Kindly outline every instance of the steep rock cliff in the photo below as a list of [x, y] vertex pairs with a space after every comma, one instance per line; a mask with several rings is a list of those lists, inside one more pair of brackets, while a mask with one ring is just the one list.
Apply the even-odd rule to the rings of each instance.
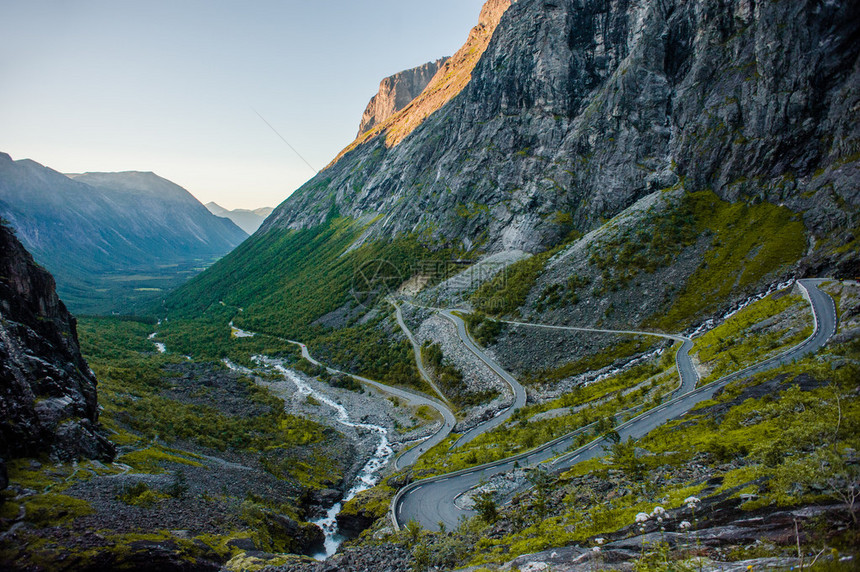
[[472, 29], [464, 46], [446, 61], [427, 86], [413, 101], [402, 110], [363, 134], [337, 156], [335, 163], [346, 153], [382, 134], [387, 147], [394, 146], [408, 136], [428, 118], [460, 93], [468, 84], [472, 77], [472, 72], [489, 45], [505, 11], [511, 6], [511, 0], [488, 0], [481, 12], [478, 25]]
[[382, 80], [377, 94], [370, 101], [363, 115], [357, 136], [359, 137], [377, 125], [383, 122], [404, 108], [416, 98], [427, 86], [442, 66], [450, 58], [443, 58], [434, 62], [430, 62], [418, 67], [400, 72]]
[[0, 224], [0, 457], [7, 459], [23, 456], [35, 456], [45, 453], [58, 460], [70, 460], [81, 457], [92, 458], [113, 458], [114, 446], [98, 431], [97, 380], [80, 353], [75, 321], [56, 294], [54, 278], [37, 264], [5, 224]]
[[[417, 109], [433, 88], [432, 83], [415, 102], [347, 148], [341, 157], [279, 207], [264, 228], [307, 228], [321, 223], [334, 206], [343, 215], [374, 222], [366, 238], [387, 238], [403, 232], [420, 232], [434, 242], [495, 251], [514, 247], [534, 252], [556, 242], [572, 228], [590, 230], [652, 191], [681, 184], [690, 191], [711, 188], [726, 200], [773, 201], [799, 212], [818, 239], [845, 232], [858, 224], [860, 133], [860, 8], [853, 2], [790, 0], [782, 2], [679, 0], [640, 2], [628, 0], [521, 0], [507, 8], [461, 90], [435, 108]], [[456, 66], [456, 55], [445, 67]]]

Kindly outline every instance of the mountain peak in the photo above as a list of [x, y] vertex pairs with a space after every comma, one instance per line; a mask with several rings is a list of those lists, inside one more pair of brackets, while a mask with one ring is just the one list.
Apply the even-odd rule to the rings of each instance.
[[204, 205], [209, 211], [217, 216], [225, 216], [229, 211], [223, 207], [214, 202], [209, 202]]
[[[127, 283], [113, 280], [118, 274], [139, 275], [140, 268], [151, 268], [147, 275], [156, 277], [145, 286], [159, 289], [171, 280], [184, 281], [188, 274], [172, 274], [174, 268], [201, 267], [200, 261], [222, 256], [247, 238], [247, 234], [229, 220], [214, 216], [185, 189], [151, 172], [89, 173], [67, 176], [31, 161], [6, 162], [0, 158], [0, 217], [6, 219], [36, 260], [56, 276], [62, 296], [77, 310], [90, 313], [116, 309], [118, 305], [150, 295], [127, 287]], [[92, 284], [102, 286], [98, 291]]]
[[393, 75], [382, 80], [377, 94], [372, 98], [363, 115], [359, 129], [358, 136], [359, 137], [404, 108], [414, 100], [427, 86], [439, 70], [450, 59], [446, 57]]
[[473, 28], [465, 45], [452, 57], [446, 60], [426, 87], [417, 97], [401, 110], [362, 134], [351, 144], [339, 154], [332, 164], [336, 162], [348, 152], [380, 135], [385, 133], [385, 146], [394, 147], [421, 125], [425, 119], [437, 111], [462, 91], [470, 81], [472, 72], [489, 45], [494, 33], [507, 9], [513, 4], [512, 0], [488, 0], [482, 9], [478, 25]]

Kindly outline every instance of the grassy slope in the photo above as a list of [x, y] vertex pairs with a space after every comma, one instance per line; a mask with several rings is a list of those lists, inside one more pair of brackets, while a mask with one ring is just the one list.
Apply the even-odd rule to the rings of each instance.
[[773, 278], [797, 262], [804, 254], [807, 244], [805, 227], [798, 216], [786, 208], [764, 203], [751, 206], [744, 203], [729, 204], [709, 192], [685, 194], [685, 204], [695, 215], [695, 228], [697, 233], [706, 233], [712, 237], [712, 244], [701, 265], [687, 282], [673, 305], [665, 315], [655, 316], [652, 320], [653, 325], [672, 331], [683, 329], [698, 317], [719, 310], [724, 301], [739, 291], [744, 292], [769, 277]]
[[[318, 318], [346, 306], [354, 308], [357, 304], [351, 293], [356, 273], [377, 261], [385, 261], [386, 275], [394, 277], [384, 287], [397, 286], [411, 276], [416, 265], [426, 260], [446, 260], [455, 255], [447, 250], [430, 251], [412, 237], [402, 237], [387, 243], [370, 242], [348, 252], [349, 247], [360, 236], [362, 228], [348, 219], [330, 217], [325, 224], [299, 231], [276, 230], [249, 240], [206, 272], [170, 296], [164, 305], [171, 319], [163, 327], [164, 338], [175, 351], [214, 358], [222, 358], [231, 342], [226, 324], [232, 319], [244, 329], [304, 341], [321, 358], [344, 369], [364, 374], [384, 382], [422, 387], [408, 342], [391, 337], [386, 330], [387, 312], [357, 323], [366, 312], [355, 311], [345, 327], [334, 330], [315, 323]], [[361, 300], [368, 308], [378, 304], [386, 290], [381, 288], [382, 294]]]
[[[692, 352], [705, 366], [709, 373], [699, 384], [705, 384], [718, 379], [731, 372], [746, 367], [799, 344], [813, 332], [813, 318], [807, 302], [799, 295], [790, 295], [785, 290], [774, 294], [742, 310], [717, 327], [696, 339]], [[782, 316], [782, 320], [772, 318]]]

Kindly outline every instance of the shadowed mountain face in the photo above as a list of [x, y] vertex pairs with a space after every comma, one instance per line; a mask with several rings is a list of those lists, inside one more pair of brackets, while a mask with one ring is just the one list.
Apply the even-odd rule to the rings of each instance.
[[[447, 61], [417, 99], [358, 138], [325, 169], [281, 204], [247, 243], [165, 301], [165, 308], [193, 316], [224, 300], [242, 308], [250, 329], [279, 328], [282, 335], [307, 333], [303, 327], [349, 303], [349, 272], [369, 258], [394, 260], [405, 281], [415, 271], [406, 261], [424, 260], [448, 250], [460, 260], [506, 251], [539, 253], [601, 226], [647, 197], [656, 197], [666, 190], [691, 198], [713, 190], [713, 199], [769, 213], [766, 207], [783, 208], [782, 220], [799, 224], [796, 242], [778, 246], [760, 279], [803, 260], [801, 272], [820, 274], [850, 267], [860, 207], [860, 66], [860, 8], [856, 3], [754, 2], [731, 0], [717, 8], [705, 0], [634, 3], [562, 0], [489, 0], [463, 48]], [[726, 229], [729, 221], [709, 219], [716, 211], [695, 209], [684, 216], [703, 228]], [[740, 271], [762, 248], [732, 249], [731, 272]], [[643, 230], [629, 246], [631, 252], [658, 238]]]
[[246, 209], [237, 209], [229, 210], [222, 207], [214, 202], [210, 202], [205, 205], [210, 212], [219, 217], [226, 218], [232, 221], [249, 235], [253, 234], [262, 224], [268, 216], [272, 213], [274, 209], [270, 207], [264, 207], [252, 210]]
[[[783, 204], [804, 215], [804, 222], [820, 238], [835, 228], [848, 229], [857, 224], [860, 88], [860, 16], [856, 2], [757, 2], [733, 0], [718, 7], [704, 0], [634, 3], [561, 0], [520, 0], [504, 10], [504, 1], [488, 2], [485, 13], [500, 17], [478, 27], [468, 42], [475, 47], [449, 60], [417, 100], [355, 141], [338, 160], [290, 197], [267, 221], [266, 228], [311, 228], [323, 222], [332, 208], [354, 219], [375, 220], [366, 237], [387, 239], [403, 232], [421, 232], [434, 242], [495, 251], [514, 248], [535, 252], [555, 243], [572, 228], [584, 231], [595, 228], [648, 193], [681, 184], [689, 191], [712, 189], [724, 200]], [[453, 89], [437, 89], [444, 77], [464, 80]], [[478, 53], [477, 62], [464, 56]]]
[[151, 173], [96, 173], [67, 176], [29, 160], [13, 161], [8, 155], [0, 154], [0, 215], [8, 221], [39, 263], [56, 275], [61, 294], [77, 312], [98, 312], [124, 309], [123, 305], [182, 282], [195, 271], [227, 253], [246, 238], [247, 234], [230, 221], [213, 215], [186, 190]]
[[95, 376], [80, 354], [75, 321], [57, 295], [53, 277], [35, 264], [32, 257], [15, 237], [11, 229], [2, 223], [0, 227], [0, 458], [4, 459], [48, 453], [56, 460], [65, 461], [81, 457], [94, 458], [112, 458], [114, 448], [98, 431], [98, 409]]

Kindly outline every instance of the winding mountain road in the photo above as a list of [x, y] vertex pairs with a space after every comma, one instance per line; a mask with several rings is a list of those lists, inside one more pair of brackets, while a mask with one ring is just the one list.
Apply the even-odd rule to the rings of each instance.
[[443, 416], [444, 422], [440, 430], [415, 446], [402, 452], [395, 460], [394, 466], [397, 471], [414, 464], [420, 456], [447, 438], [456, 424], [456, 418], [449, 406], [450, 402], [437, 386], [423, 364], [420, 346], [405, 322], [400, 305], [392, 300], [388, 300], [395, 308], [397, 322], [412, 346], [417, 367], [421, 376], [434, 390], [441, 398], [444, 403], [440, 402], [436, 404], [435, 408]]
[[392, 300], [388, 300], [390, 304], [394, 306], [396, 317], [398, 324], [412, 346], [417, 367], [421, 376], [433, 389], [438, 396], [446, 403], [450, 404], [448, 399], [435, 383], [424, 365], [420, 346], [406, 323], [402, 313], [402, 309], [400, 305]]
[[[420, 306], [435, 311], [455, 325], [458, 336], [469, 351], [474, 355], [510, 387], [514, 400], [512, 404], [492, 418], [463, 433], [452, 446], [453, 449], [463, 446], [480, 435], [504, 424], [515, 412], [526, 404], [527, 394], [522, 385], [478, 346], [470, 335], [463, 319], [455, 313], [459, 310]], [[549, 325], [508, 321], [501, 322], [517, 326], [560, 330], [592, 332], [626, 335], [653, 336], [683, 342], [676, 354], [676, 362], [681, 382], [678, 392], [684, 393], [696, 388], [699, 378], [688, 352], [693, 348], [693, 341], [685, 336], [641, 331], [613, 330]], [[398, 321], [415, 348], [417, 344], [403, 321], [400, 306], [392, 302], [398, 310]], [[416, 350], [416, 360], [420, 355], [420, 350]]]
[[[452, 449], [464, 445], [479, 435], [491, 430], [508, 420], [516, 410], [524, 406], [527, 399], [527, 395], [522, 385], [482, 350], [474, 341], [468, 332], [464, 321], [451, 310], [421, 306], [405, 301], [408, 304], [436, 311], [455, 325], [459, 338], [469, 351], [473, 354], [510, 387], [514, 400], [508, 408], [499, 412], [496, 416], [481, 423], [463, 433], [453, 445]], [[396, 315], [398, 323], [412, 345], [420, 373], [441, 397], [445, 397], [432, 380], [424, 367], [421, 356], [420, 347], [405, 322], [400, 305], [390, 299], [389, 301], [396, 309]], [[426, 445], [422, 444], [420, 453], [416, 456], [412, 462], [429, 449]], [[396, 463], [396, 469], [408, 466], [404, 463]], [[408, 451], [402, 457], [407, 457]]]
[[522, 385], [483, 351], [474, 341], [468, 332], [464, 321], [451, 310], [441, 310], [440, 314], [455, 325], [459, 337], [469, 351], [488, 367], [509, 386], [514, 397], [513, 404], [492, 418], [476, 426], [462, 434], [451, 448], [457, 448], [469, 442], [478, 436], [499, 426], [508, 420], [515, 412], [526, 404], [527, 396], [526, 392]]
[[517, 326], [568, 331], [602, 333], [625, 335], [658, 337], [683, 343], [676, 353], [676, 364], [682, 385], [677, 390], [683, 393], [694, 390], [700, 379], [689, 355], [690, 351], [693, 347], [693, 342], [691, 338], [679, 335], [644, 331], [599, 329], [567, 326], [561, 326], [499, 320], [502, 323]]
[[[490, 477], [513, 470], [515, 465], [528, 466], [547, 464], [554, 471], [561, 471], [587, 459], [604, 455], [605, 440], [601, 438], [564, 455], [585, 427], [528, 452], [492, 463], [415, 482], [401, 489], [392, 501], [391, 517], [396, 529], [414, 519], [427, 529], [436, 530], [441, 522], [450, 529], [456, 527], [461, 517], [475, 515], [474, 511], [460, 509], [455, 502], [457, 498]], [[644, 412], [615, 429], [622, 438], [639, 438], [655, 428], [686, 413], [701, 401], [711, 398], [717, 391], [733, 381], [783, 365], [814, 352], [823, 347], [836, 332], [837, 317], [834, 299], [817, 288], [823, 280], [809, 279], [796, 282], [812, 308], [815, 324], [813, 334], [802, 343], [778, 355], [725, 377], [701, 388], [688, 391], [689, 381], [682, 380], [682, 394], [654, 409]], [[679, 362], [679, 373], [683, 376]]]

